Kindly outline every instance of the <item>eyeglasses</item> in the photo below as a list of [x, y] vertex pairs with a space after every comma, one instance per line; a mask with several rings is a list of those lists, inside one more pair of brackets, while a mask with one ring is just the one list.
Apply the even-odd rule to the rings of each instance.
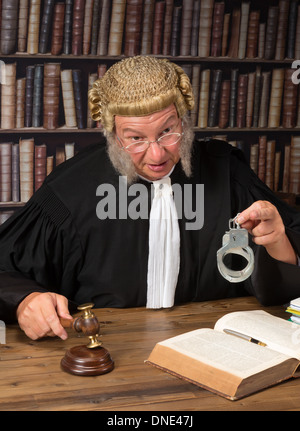
[[152, 141], [138, 141], [133, 143], [126, 146], [123, 146], [122, 142], [121, 141], [118, 136], [117, 138], [121, 144], [123, 149], [130, 153], [137, 153], [146, 151], [149, 148], [150, 144], [156, 143], [162, 147], [167, 147], [172, 146], [178, 143], [181, 138], [184, 134], [183, 132], [181, 133], [169, 133], [162, 136], [156, 140]]

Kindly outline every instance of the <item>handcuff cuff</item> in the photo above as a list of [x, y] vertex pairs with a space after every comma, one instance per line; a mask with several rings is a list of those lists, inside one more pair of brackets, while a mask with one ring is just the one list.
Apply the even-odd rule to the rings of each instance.
[[[248, 231], [240, 226], [236, 220], [239, 214], [235, 217], [229, 220], [229, 231], [226, 231], [222, 240], [222, 247], [217, 252], [217, 263], [218, 269], [222, 276], [227, 280], [234, 283], [240, 282], [245, 280], [252, 274], [254, 267], [254, 254], [248, 242]], [[235, 254], [243, 256], [248, 262], [247, 266], [241, 270], [233, 270], [227, 267], [224, 263], [224, 257], [229, 254]]]

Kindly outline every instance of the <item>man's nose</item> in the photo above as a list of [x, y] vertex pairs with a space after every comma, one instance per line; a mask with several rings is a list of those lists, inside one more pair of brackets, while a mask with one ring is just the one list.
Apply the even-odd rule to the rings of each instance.
[[148, 150], [148, 154], [153, 160], [154, 161], [158, 161], [163, 157], [165, 153], [165, 149], [156, 141], [152, 141], [149, 146]]

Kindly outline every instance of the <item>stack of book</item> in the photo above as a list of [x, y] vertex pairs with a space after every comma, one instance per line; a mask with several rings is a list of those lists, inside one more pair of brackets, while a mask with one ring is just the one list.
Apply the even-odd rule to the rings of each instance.
[[291, 321], [295, 323], [300, 324], [300, 298], [297, 298], [290, 301], [289, 305], [286, 310], [286, 312], [290, 313], [291, 315], [289, 319]]
[[46, 177], [53, 169], [53, 167], [74, 156], [75, 152], [75, 143], [66, 143], [65, 145], [56, 147], [56, 156], [47, 156], [47, 146], [44, 144], [36, 145], [33, 138], [28, 139], [20, 139], [18, 143], [8, 142], [0, 143], [0, 202], [27, 202], [35, 191], [40, 187]]
[[281, 60], [285, 58], [300, 58], [300, 7], [297, 0], [279, 0], [265, 7], [263, 11], [251, 8], [250, 1], [232, 2], [209, 0], [94, 0], [68, 0], [61, 2], [50, 0], [2, 0], [0, 21], [2, 22], [0, 48], [1, 53], [5, 55], [21, 52], [32, 54], [43, 53], [74, 55], [104, 55], [115, 56], [123, 54], [127, 56], [142, 54], [209, 57], [222, 56], [241, 59], [246, 58], [256, 58]]

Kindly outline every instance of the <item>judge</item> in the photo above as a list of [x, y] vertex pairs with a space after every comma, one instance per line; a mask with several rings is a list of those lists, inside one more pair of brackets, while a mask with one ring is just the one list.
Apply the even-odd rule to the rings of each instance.
[[[96, 307], [137, 307], [161, 308], [192, 301], [200, 301], [254, 294], [262, 304], [282, 304], [300, 295], [300, 269], [296, 261], [300, 253], [300, 218], [298, 213], [279, 200], [255, 175], [245, 161], [242, 153], [225, 142], [213, 140], [196, 141], [189, 123], [188, 112], [193, 108], [194, 100], [189, 79], [180, 67], [166, 60], [150, 57], [138, 56], [114, 64], [89, 92], [89, 102], [92, 118], [101, 122], [107, 145], [91, 145], [54, 170], [26, 205], [12, 216], [0, 229], [0, 318], [6, 322], [17, 320], [20, 326], [30, 338], [35, 339], [49, 335], [57, 335], [64, 339], [68, 337], [58, 317], [70, 318], [69, 310], [72, 305], [92, 301]], [[228, 227], [228, 221], [239, 213], [238, 222], [249, 231], [250, 242], [255, 254], [255, 268], [250, 278], [240, 283], [231, 283], [223, 278], [217, 269], [216, 252], [222, 245], [222, 238]]]

